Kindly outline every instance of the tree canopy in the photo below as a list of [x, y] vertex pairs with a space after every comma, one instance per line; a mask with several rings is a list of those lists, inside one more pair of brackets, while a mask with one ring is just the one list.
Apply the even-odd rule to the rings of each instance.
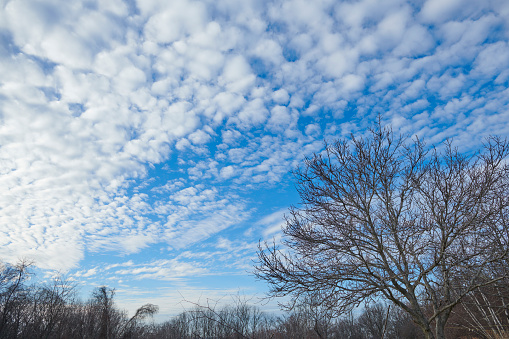
[[291, 207], [283, 231], [284, 236], [281, 244], [260, 244], [259, 263], [255, 271], [257, 277], [270, 283], [270, 296], [291, 296], [291, 306], [307, 295], [340, 314], [363, 302], [382, 298], [389, 301], [409, 314], [427, 338], [444, 338], [444, 329], [452, 311], [463, 298], [479, 288], [507, 278], [509, 251], [509, 225], [508, 220], [509, 192], [509, 168], [506, 161], [509, 151], [508, 142], [492, 136], [486, 140], [482, 149], [471, 155], [460, 153], [449, 140], [437, 147], [427, 147], [421, 140], [395, 135], [391, 129], [382, 127], [379, 122], [363, 138], [355, 136], [326, 145], [323, 152], [306, 159], [303, 165], [294, 172], [301, 203], [298, 207]]

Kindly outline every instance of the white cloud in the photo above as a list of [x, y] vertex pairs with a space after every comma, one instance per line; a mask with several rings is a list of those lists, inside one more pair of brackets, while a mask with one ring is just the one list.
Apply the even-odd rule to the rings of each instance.
[[406, 29], [398, 46], [394, 50], [394, 54], [398, 56], [403, 56], [414, 57], [425, 54], [430, 51], [430, 49], [434, 47], [435, 43], [433, 38], [425, 27], [421, 25], [413, 25]]
[[456, 15], [461, 7], [465, 6], [465, 2], [458, 0], [427, 0], [424, 5], [420, 13], [423, 19], [428, 22], [439, 23], [451, 18], [455, 13]]
[[179, 279], [186, 277], [193, 277], [207, 273], [206, 268], [198, 267], [195, 263], [181, 262], [175, 259], [170, 260], [157, 260], [145, 265], [131, 265], [127, 268], [114, 270], [114, 274], [119, 275], [127, 275], [131, 279], [141, 279], [162, 280], [169, 281]]
[[239, 140], [243, 137], [242, 136], [240, 132], [236, 130], [227, 129], [222, 131], [222, 139], [224, 143], [228, 145], [233, 145], [237, 143], [235, 142]]
[[[376, 112], [382, 111], [402, 129], [437, 142], [450, 135], [471, 146], [488, 133], [506, 135], [508, 100], [507, 5], [501, 2], [426, 1], [422, 7], [402, 0], [341, 2], [334, 1], [224, 2], [146, 0], [129, 5], [120, 1], [91, 3], [17, 0], [6, 2], [0, 18], [2, 28], [0, 66], [1, 91], [0, 162], [0, 209], [1, 257], [11, 261], [22, 255], [37, 257], [40, 266], [67, 269], [78, 264], [89, 251], [109, 251], [125, 254], [140, 252], [157, 242], [182, 249], [219, 234], [229, 227], [239, 226], [251, 213], [246, 201], [236, 195], [238, 189], [247, 194], [280, 183], [303, 157], [321, 149], [323, 138], [332, 139], [367, 126]], [[153, 179], [157, 182], [144, 187], [137, 182]], [[268, 236], [272, 235], [277, 223], [266, 226]]]
[[268, 122], [268, 127], [271, 128], [276, 131], [284, 131], [290, 123], [291, 121], [291, 115], [290, 115], [286, 106], [282, 106], [278, 105], [271, 109], [271, 115]]
[[219, 80], [219, 84], [224, 84], [229, 91], [236, 93], [245, 93], [251, 88], [252, 88], [255, 82], [255, 78], [254, 74], [252, 74], [250, 66], [247, 62], [243, 56], [236, 56], [226, 61], [224, 70]]
[[92, 60], [92, 52], [88, 47], [85, 41], [62, 28], [56, 28], [46, 35], [40, 43], [40, 47], [42, 50], [42, 56], [43, 56], [57, 63], [63, 64], [72, 68], [85, 68], [89, 67]]
[[276, 103], [284, 105], [287, 104], [290, 98], [288, 92], [284, 89], [279, 89], [279, 90], [273, 92], [273, 98]]
[[234, 167], [230, 165], [231, 166], [227, 166], [223, 168], [222, 168], [219, 175], [224, 179], [228, 179], [235, 175], [235, 169]]
[[265, 39], [261, 39], [257, 44], [253, 51], [253, 55], [260, 57], [261, 59], [274, 65], [279, 65], [283, 60], [283, 55], [281, 46], [273, 40]]
[[344, 76], [341, 80], [342, 88], [345, 92], [357, 92], [363, 89], [365, 80], [363, 76], [361, 76], [354, 74], [349, 74]]
[[256, 223], [261, 226], [263, 238], [267, 240], [272, 237], [277, 233], [281, 232], [282, 228], [285, 224], [284, 214], [288, 214], [288, 209], [283, 209], [274, 212], [268, 215], [267, 215]]
[[340, 78], [340, 77], [354, 69], [357, 62], [358, 56], [356, 52], [352, 50], [339, 49], [328, 56], [321, 59], [318, 63], [320, 69], [326, 77], [331, 76], [336, 78]]
[[204, 144], [210, 141], [211, 138], [209, 134], [208, 134], [202, 130], [198, 130], [190, 134], [188, 138], [189, 138], [189, 140], [195, 144]]
[[479, 53], [474, 62], [475, 67], [476, 67], [475, 71], [480, 73], [486, 76], [491, 77], [499, 75], [500, 73], [509, 69], [509, 47], [507, 42], [500, 41], [496, 43], [488, 45]]
[[102, 2], [98, 2], [98, 6], [99, 6], [101, 12], [105, 11], [103, 12], [111, 13], [117, 16], [126, 16], [128, 13], [128, 8], [126, 3], [125, 3], [121, 0], [110, 0], [112, 1]]
[[138, 68], [133, 66], [129, 66], [121, 70], [115, 78], [116, 85], [119, 90], [119, 93], [124, 94], [128, 94], [145, 84], [146, 80], [146, 77], [144, 72]]
[[235, 123], [241, 128], [245, 129], [249, 129], [255, 126], [258, 126], [266, 121], [268, 113], [268, 111], [264, 104], [262, 99], [258, 98], [248, 102], [241, 110], [238, 115], [231, 118], [228, 121]]
[[385, 17], [378, 24], [376, 34], [376, 38], [379, 49], [383, 50], [392, 48], [398, 45], [402, 38], [405, 32], [409, 18], [409, 9], [405, 8], [393, 13], [391, 13]]
[[305, 129], [305, 133], [308, 135], [320, 135], [321, 129], [319, 125], [317, 124], [308, 124]]
[[144, 28], [145, 37], [150, 40], [160, 43], [170, 43], [180, 39], [183, 36], [202, 30], [206, 24], [207, 18], [207, 13], [204, 4], [199, 2], [180, 0], [165, 4], [165, 8], [159, 8], [157, 12], [150, 17]]
[[48, 59], [52, 62], [59, 63], [72, 68], [86, 68], [90, 67], [93, 57], [101, 48], [108, 47], [113, 40], [122, 39], [122, 33], [116, 21], [102, 13], [91, 11], [80, 3], [76, 2], [63, 4], [50, 1], [44, 3], [23, 0], [6, 3], [6, 18], [16, 43], [24, 52]]
[[219, 123], [226, 117], [228, 117], [232, 115], [240, 109], [246, 102], [243, 96], [236, 94], [228, 92], [221, 92], [214, 97], [213, 100], [216, 105], [216, 110], [215, 114], [213, 118], [214, 122]]

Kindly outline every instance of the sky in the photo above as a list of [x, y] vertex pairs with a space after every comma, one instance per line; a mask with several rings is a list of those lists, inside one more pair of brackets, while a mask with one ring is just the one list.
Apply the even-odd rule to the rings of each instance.
[[76, 282], [83, 292], [103, 284], [116, 289], [117, 304], [131, 311], [149, 301], [160, 306], [160, 319], [183, 311], [187, 301], [226, 300], [236, 294], [254, 300], [264, 295], [268, 287], [251, 275], [259, 240], [279, 239], [285, 211], [299, 202], [291, 171], [329, 141], [365, 133], [378, 116], [398, 133], [418, 136], [431, 146], [450, 138], [463, 151], [476, 150], [488, 135], [509, 136], [509, 2], [505, 0], [366, 0], [352, 1], [330, 0], [198, 0], [102, 0], [0, 0], [0, 242], [0, 260], [13, 263], [22, 258], [33, 259], [40, 272], [60, 272]]

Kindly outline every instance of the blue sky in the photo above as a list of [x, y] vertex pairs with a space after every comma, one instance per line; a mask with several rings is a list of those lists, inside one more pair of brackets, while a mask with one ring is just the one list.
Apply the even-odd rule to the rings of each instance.
[[325, 0], [237, 1], [140, 0], [68, 1], [0, 0], [0, 258], [6, 262], [31, 257], [43, 272], [60, 271], [78, 282], [84, 292], [103, 284], [116, 288], [119, 305], [130, 310], [148, 301], [160, 305], [162, 317], [182, 311], [181, 301], [223, 297], [239, 293], [247, 297], [263, 296], [266, 287], [249, 275], [259, 239], [279, 238], [283, 215], [290, 205], [299, 203], [290, 172], [303, 158], [321, 150], [325, 141], [365, 132], [378, 114], [398, 132], [417, 135], [431, 145], [450, 137], [464, 152], [478, 148], [487, 135], [509, 136], [509, 2], [503, 0], [351, 1]]

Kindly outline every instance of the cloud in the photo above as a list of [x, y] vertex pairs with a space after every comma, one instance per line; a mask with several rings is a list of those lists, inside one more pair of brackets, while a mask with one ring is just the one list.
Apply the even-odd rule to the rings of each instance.
[[488, 78], [497, 77], [503, 72], [509, 70], [509, 47], [507, 42], [500, 41], [493, 44], [488, 45], [479, 53], [474, 62], [475, 71]]
[[145, 37], [150, 40], [160, 43], [170, 43], [180, 39], [182, 37], [202, 30], [207, 20], [207, 13], [204, 4], [199, 2], [175, 1], [158, 7], [157, 11], [153, 11], [154, 14], [150, 16], [144, 28]]
[[457, 15], [460, 11], [466, 7], [472, 7], [469, 5], [465, 6], [465, 3], [459, 0], [447, 0], [443, 1], [437, 0], [427, 0], [424, 5], [422, 9], [420, 14], [425, 21], [435, 23], [440, 23]]
[[230, 166], [223, 167], [220, 172], [220, 177], [225, 178], [223, 179], [228, 179], [235, 175], [235, 169], [233, 166], [229, 165]]
[[282, 209], [265, 216], [260, 220], [256, 223], [262, 227], [262, 234], [265, 240], [276, 235], [281, 232], [282, 228], [285, 224], [284, 214], [288, 214], [288, 209]]
[[417, 24], [405, 29], [400, 42], [394, 49], [394, 54], [398, 56], [402, 56], [415, 57], [427, 54], [435, 46], [435, 42], [433, 38], [426, 28], [422, 25]]
[[[1, 257], [13, 261], [22, 256], [35, 257], [41, 267], [67, 269], [78, 266], [90, 253], [103, 252], [127, 255], [148, 251], [155, 246], [184, 250], [239, 228], [266, 206], [254, 205], [249, 197], [292, 182], [287, 173], [309, 155], [322, 149], [322, 140], [364, 131], [379, 111], [399, 129], [437, 143], [447, 137], [456, 137], [461, 147], [475, 147], [486, 134], [506, 135], [508, 103], [508, 6], [502, 1], [461, 3], [454, 0], [429, 0], [420, 5], [400, 0], [343, 2], [290, 0], [265, 2], [204, 1], [68, 2], [18, 0], [6, 2], [0, 14], [0, 188], [0, 219]], [[276, 233], [277, 222], [265, 225], [267, 237]], [[157, 277], [161, 269], [144, 273]]]
[[[110, 15], [88, 9], [79, 2], [72, 4], [68, 3], [63, 5], [52, 1], [42, 3], [25, 0], [8, 2], [5, 7], [5, 18], [15, 43], [26, 53], [48, 59], [52, 62], [61, 64], [71, 68], [89, 68], [96, 53], [101, 49], [109, 46], [111, 41], [122, 38], [122, 33], [117, 21]], [[117, 11], [117, 15], [125, 15], [121, 4]]]
[[166, 281], [180, 279], [184, 277], [195, 277], [207, 273], [207, 271], [203, 268], [198, 267], [192, 263], [182, 262], [174, 259], [172, 260], [158, 260], [145, 265], [131, 265], [128, 267], [121, 269], [116, 269], [113, 274], [120, 276], [127, 276], [131, 279], [139, 279], [164, 280]]
[[286, 106], [278, 106], [273, 107], [271, 111], [271, 115], [268, 122], [268, 127], [274, 130], [279, 131], [284, 131], [288, 126], [291, 122], [292, 118]]
[[255, 77], [251, 70], [250, 66], [243, 56], [235, 56], [226, 61], [225, 66], [223, 73], [218, 80], [219, 84], [223, 84], [229, 92], [238, 93], [242, 94], [247, 92], [247, 90], [252, 88], [255, 81]]

